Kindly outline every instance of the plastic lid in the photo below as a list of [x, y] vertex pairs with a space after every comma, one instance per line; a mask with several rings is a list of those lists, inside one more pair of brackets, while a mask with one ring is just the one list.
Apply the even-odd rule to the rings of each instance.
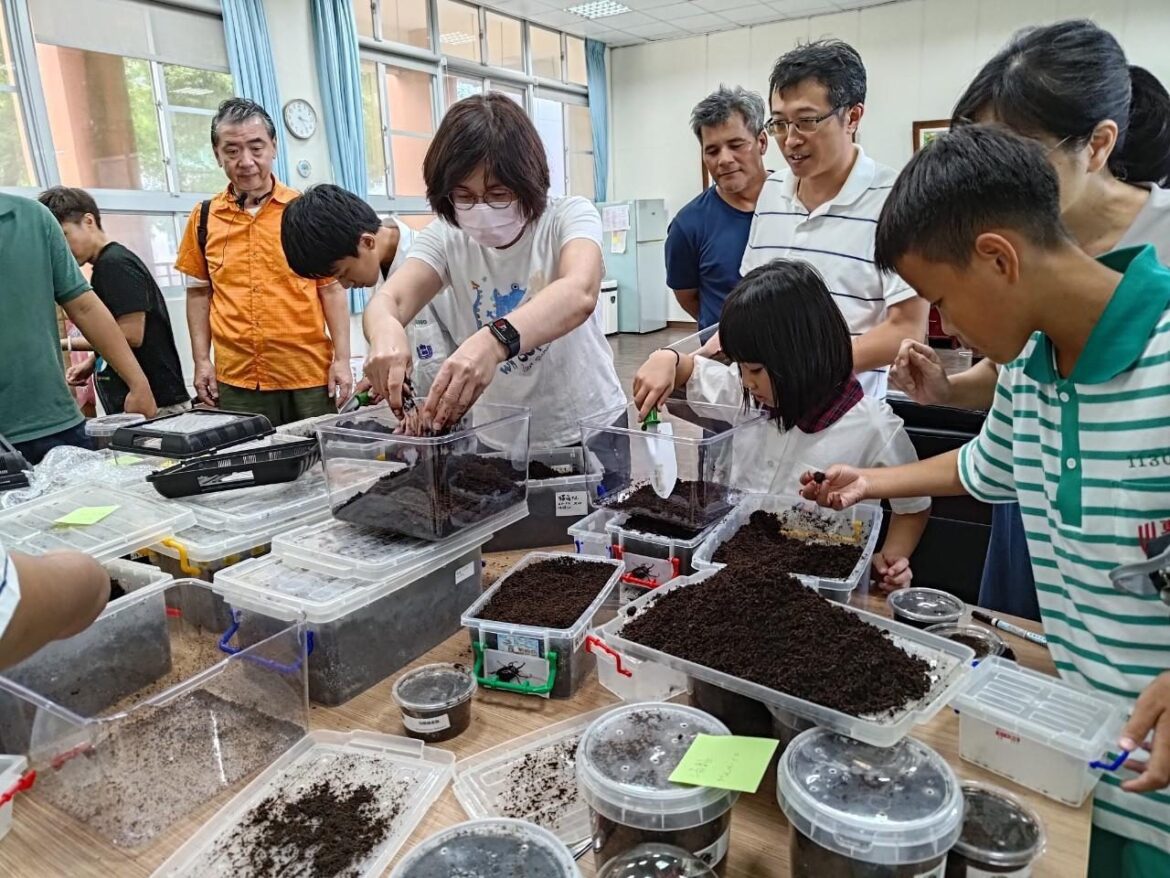
[[[296, 529], [328, 518], [328, 510], [315, 510], [294, 518], [275, 523], [270, 523], [255, 530], [227, 531], [196, 525], [181, 530], [171, 535], [169, 541], [181, 545], [185, 551], [190, 562], [197, 564], [206, 564], [217, 562], [267, 546], [272, 542], [274, 529], [278, 526], [282, 529]], [[150, 546], [152, 551], [174, 558], [181, 557], [177, 548], [160, 543]]]
[[85, 431], [87, 436], [94, 437], [104, 437], [111, 436], [118, 428], [142, 423], [146, 420], [144, 415], [136, 413], [111, 414], [103, 417], [90, 419], [85, 422]]
[[606, 863], [597, 878], [715, 878], [716, 874], [704, 861], [691, 853], [675, 846], [659, 843], [646, 843], [638, 846]]
[[714, 717], [694, 708], [670, 703], [642, 703], [621, 706], [594, 721], [583, 735], [577, 750], [577, 774], [580, 796], [594, 811], [623, 825], [654, 831], [670, 831], [702, 825], [724, 814], [738, 798], [738, 792], [675, 784], [668, 780], [698, 734], [729, 735], [728, 727]]
[[984, 865], [1007, 868], [1020, 868], [1028, 865], [1042, 853], [1046, 840], [1042, 823], [1038, 815], [1006, 791], [987, 784], [969, 781], [963, 783], [961, 788], [965, 799], [965, 809], [961, 834], [953, 849], [957, 853], [964, 855], [977, 866]]
[[216, 429], [249, 417], [249, 415], [242, 413], [191, 411], [153, 421], [150, 426], [151, 431], [160, 432], [190, 434]]
[[781, 808], [793, 827], [819, 846], [864, 864], [895, 865], [924, 862], [947, 853], [960, 833], [964, 802], [956, 774], [941, 756], [913, 738], [905, 738], [890, 748], [877, 748], [816, 727], [796, 736], [782, 756], [777, 771], [777, 797]]
[[929, 624], [958, 621], [967, 607], [959, 598], [938, 589], [912, 587], [895, 591], [890, 594], [887, 601], [896, 618], [900, 616], [922, 623]]
[[1124, 721], [1124, 706], [1102, 693], [1083, 690], [1052, 676], [1030, 670], [1002, 657], [991, 657], [981, 662], [971, 673], [966, 686], [953, 702], [964, 718], [975, 718], [1088, 763], [1100, 758], [1113, 747]]
[[503, 818], [471, 820], [454, 826], [423, 840], [391, 873], [391, 878], [452, 878], [456, 876], [483, 876], [485, 863], [490, 863], [495, 867], [490, 874], [504, 876], [517, 875], [526, 878], [578, 878], [581, 874], [568, 848], [549, 831], [525, 821]]
[[[100, 561], [108, 561], [149, 545], [195, 522], [191, 511], [173, 503], [149, 499], [99, 484], [82, 484], [32, 500], [0, 513], [0, 542], [6, 550], [37, 554], [60, 549], [81, 551]], [[81, 508], [116, 506], [110, 514], [91, 525], [60, 526], [55, 521]]]
[[987, 657], [1003, 655], [1007, 650], [1007, 645], [999, 635], [989, 629], [974, 625], [967, 625], [947, 623], [928, 626], [927, 632], [970, 646], [976, 652], [975, 661], [981, 661]]
[[[265, 534], [267, 542], [278, 533], [287, 531], [289, 520], [317, 510], [323, 515], [328, 512], [328, 494], [322, 467], [314, 466], [295, 481], [226, 491], [206, 495], [185, 497], [171, 501], [192, 510], [198, 524], [211, 530], [240, 534], [244, 532]], [[234, 446], [219, 453], [234, 453], [239, 449]], [[153, 485], [145, 488], [154, 493]], [[282, 437], [278, 442], [287, 441], [287, 437]]]
[[454, 707], [470, 698], [477, 688], [476, 679], [464, 665], [451, 663], [436, 663], [423, 666], [400, 677], [393, 687], [392, 693], [395, 700], [401, 707], [422, 711], [443, 711]]

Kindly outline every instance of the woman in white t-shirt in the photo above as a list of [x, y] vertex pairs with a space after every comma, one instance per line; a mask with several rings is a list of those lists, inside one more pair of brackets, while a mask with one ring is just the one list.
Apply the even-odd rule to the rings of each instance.
[[[759, 446], [734, 457], [751, 463], [733, 471], [732, 480], [739, 487], [754, 493], [798, 494], [802, 471], [827, 469], [837, 458], [866, 462], [863, 466], [894, 466], [918, 460], [902, 422], [884, 400], [865, 395], [853, 371], [852, 345], [847, 325], [820, 275], [808, 262], [778, 258], [748, 273], [725, 300], [719, 322], [722, 353], [733, 362], [730, 366], [699, 355], [683, 355], [670, 348], [654, 352], [634, 378], [634, 400], [642, 416], [666, 402], [675, 389], [685, 388], [687, 398], [702, 414], [701, 404], [737, 405], [741, 402], [768, 410], [776, 428], [748, 435], [763, 436]], [[909, 560], [929, 519], [930, 498], [891, 500], [893, 515], [885, 543], [872, 561], [880, 584], [885, 590], [908, 585], [912, 577]]]
[[620, 410], [625, 402], [602, 325], [599, 292], [603, 270], [600, 216], [586, 198], [549, 198], [549, 169], [540, 137], [524, 110], [504, 94], [491, 93], [457, 102], [445, 116], [427, 152], [423, 168], [428, 201], [439, 219], [417, 235], [404, 265], [387, 280], [368, 305], [363, 319], [370, 350], [364, 371], [374, 388], [399, 412], [403, 382], [414, 366], [405, 326], [447, 285], [451, 288], [454, 334], [460, 346], [443, 364], [422, 407], [423, 415], [436, 429], [459, 418], [477, 399], [531, 408], [531, 442], [534, 449], [575, 445], [581, 440], [577, 422]]

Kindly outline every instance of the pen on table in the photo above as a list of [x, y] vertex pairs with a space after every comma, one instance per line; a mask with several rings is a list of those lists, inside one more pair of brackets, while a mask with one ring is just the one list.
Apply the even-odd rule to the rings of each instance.
[[1038, 645], [1047, 646], [1047, 640], [1045, 636], [1030, 631], [982, 611], [972, 609], [972, 616], [977, 620], [1013, 635], [1020, 637]]

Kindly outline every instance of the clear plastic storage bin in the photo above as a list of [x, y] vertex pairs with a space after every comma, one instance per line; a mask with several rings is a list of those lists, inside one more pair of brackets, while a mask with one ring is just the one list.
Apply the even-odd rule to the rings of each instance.
[[[365, 731], [343, 732], [319, 730], [306, 735], [211, 818], [154, 873], [155, 878], [233, 878], [252, 873], [250, 855], [262, 841], [261, 803], [270, 798], [278, 802], [293, 802], [314, 784], [327, 784], [339, 792], [355, 784], [373, 788], [376, 815], [389, 821], [388, 832], [366, 856], [350, 863], [338, 873], [357, 878], [380, 877], [447, 785], [453, 772], [454, 755], [406, 738]], [[300, 851], [295, 844], [267, 850], [279, 870], [297, 870], [308, 865], [308, 848], [326, 839], [306, 839]]]
[[607, 509], [597, 509], [567, 529], [567, 534], [577, 553], [589, 557], [612, 558], [612, 537], [607, 528], [608, 523], [619, 514]]
[[[448, 828], [423, 840], [391, 872], [390, 878], [455, 878], [459, 876], [479, 876], [487, 874], [528, 878], [580, 878], [581, 874], [569, 849], [552, 834], [533, 824], [518, 820], [497, 818], [468, 821]], [[485, 860], [495, 867], [489, 874], [483, 871]]]
[[123, 559], [116, 559], [103, 565], [111, 580], [111, 591], [110, 604], [147, 586], [171, 582], [174, 578], [171, 574], [164, 572], [149, 564]]
[[307, 722], [303, 634], [295, 622], [245, 649], [220, 640], [224, 632], [195, 625], [184, 612], [184, 589], [210, 589], [205, 583], [189, 580], [168, 585], [147, 586], [112, 605], [83, 633], [52, 644], [0, 675], [0, 750], [27, 755], [39, 778], [31, 796], [71, 817], [76, 823], [122, 847], [144, 845], [180, 819], [263, 768], [304, 735]]
[[826, 509], [796, 496], [782, 495], [749, 495], [705, 538], [694, 555], [694, 567], [699, 570], [719, 570], [727, 565], [713, 561], [716, 551], [746, 525], [754, 512], [761, 511], [777, 515], [781, 520], [783, 529], [798, 537], [856, 544], [862, 548], [861, 555], [851, 574], [845, 580], [806, 575], [794, 570], [788, 572], [829, 599], [845, 603], [859, 583], [868, 582], [868, 573], [881, 528], [883, 513], [879, 504], [861, 504], [840, 512]]
[[[469, 631], [475, 656], [477, 682], [482, 686], [556, 698], [571, 698], [593, 667], [592, 657], [585, 653], [584, 644], [587, 632], [599, 619], [606, 603], [617, 584], [622, 570], [620, 562], [601, 559], [583, 559], [571, 553], [528, 553], [464, 613], [461, 622]], [[571, 627], [558, 629], [485, 620], [477, 615], [491, 600], [512, 575], [534, 563], [557, 558], [567, 558], [610, 567], [614, 572], [594, 600]], [[503, 668], [515, 664], [531, 666], [525, 669], [528, 678], [511, 677], [499, 673]]]
[[100, 450], [108, 447], [115, 432], [122, 427], [140, 424], [146, 420], [145, 415], [133, 413], [122, 413], [89, 419], [85, 421], [85, 433], [94, 442], [94, 447]]
[[781, 708], [826, 728], [876, 746], [890, 746], [911, 732], [915, 725], [930, 721], [956, 694], [970, 673], [974, 651], [967, 646], [847, 605], [840, 606], [843, 611], [856, 614], [869, 624], [889, 632], [891, 642], [910, 654], [920, 657], [931, 665], [932, 686], [924, 697], [898, 710], [875, 716], [858, 717], [811, 702], [642, 645], [623, 636], [623, 627], [654, 601], [676, 589], [697, 586], [716, 572], [706, 571], [688, 577], [681, 577], [650, 592], [629, 605], [613, 619], [595, 631], [591, 649], [595, 652], [602, 648], [619, 655], [632, 676], [639, 672], [625, 662], [628, 657], [638, 658], [650, 665], [659, 665], [772, 706]]
[[27, 760], [24, 756], [0, 755], [0, 798], [9, 797], [0, 806], [0, 841], [4, 838], [11, 829], [13, 818], [14, 798], [23, 789], [22, 779], [27, 767]]
[[456, 429], [446, 435], [435, 437], [394, 434], [399, 424], [387, 408], [355, 413], [350, 421], [340, 420], [318, 427], [333, 516], [358, 526], [429, 540], [440, 540], [517, 506], [524, 506], [526, 497], [529, 426], [528, 409], [479, 403]]
[[[567, 529], [590, 513], [588, 496], [601, 481], [601, 465], [595, 456], [578, 447], [543, 451], [532, 451], [530, 457], [527, 501], [529, 514], [524, 520], [499, 532], [486, 548], [488, 552], [560, 546], [567, 542]], [[541, 464], [563, 474], [548, 478], [531, 478], [534, 464]]]
[[960, 717], [960, 757], [1075, 808], [1087, 798], [1104, 771], [1119, 768], [1122, 760], [1111, 758], [1125, 718], [1124, 707], [1102, 693], [1083, 690], [1061, 680], [1017, 665], [1000, 657], [988, 657], [972, 672], [968, 684], [953, 701]]
[[[636, 406], [628, 406], [624, 423], [582, 422], [582, 444], [601, 461], [603, 469], [601, 484], [589, 495], [594, 506], [644, 514], [665, 522], [703, 529], [727, 514], [740, 498], [738, 471], [751, 465], [759, 447], [755, 433], [769, 426], [763, 412], [748, 412], [739, 407], [698, 404], [672, 399], [659, 414], [660, 424], [670, 425], [673, 435], [642, 429]], [[658, 497], [650, 483], [655, 467], [654, 455], [673, 455], [678, 477], [669, 498]]]
[[[646, 590], [654, 588], [677, 577], [694, 573], [693, 559], [697, 550], [716, 525], [712, 525], [689, 537], [664, 535], [629, 527], [630, 515], [623, 513], [611, 519], [605, 527], [612, 540], [611, 555], [623, 561], [626, 570], [622, 578], [622, 592], [634, 598]], [[628, 602], [623, 596], [622, 604]]]

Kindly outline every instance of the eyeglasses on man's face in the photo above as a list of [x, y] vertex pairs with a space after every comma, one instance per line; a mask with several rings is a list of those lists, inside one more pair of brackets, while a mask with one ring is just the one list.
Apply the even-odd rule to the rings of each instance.
[[802, 134], [812, 134], [816, 132], [821, 123], [835, 115], [844, 107], [838, 106], [819, 116], [803, 117], [790, 121], [774, 118], [769, 119], [765, 124], [765, 129], [769, 135], [776, 137], [785, 137], [791, 128]]

